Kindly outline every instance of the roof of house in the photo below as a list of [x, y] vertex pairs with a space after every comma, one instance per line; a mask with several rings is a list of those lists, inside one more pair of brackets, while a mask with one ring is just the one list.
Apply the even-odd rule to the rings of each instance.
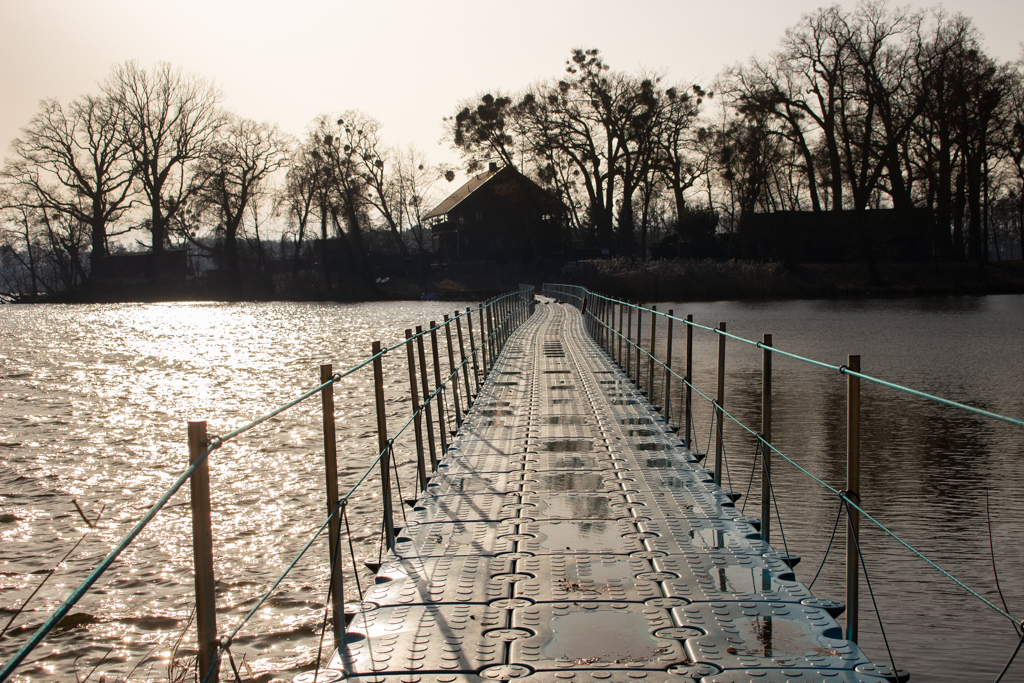
[[449, 196], [436, 207], [424, 216], [424, 220], [445, 216], [471, 195], [493, 179], [500, 176], [507, 180], [512, 180], [517, 177], [532, 186], [530, 193], [543, 197], [542, 201], [551, 212], [566, 211], [565, 207], [559, 199], [530, 179], [520, 173], [512, 166], [506, 166], [499, 169], [486, 171], [475, 176]]
[[475, 176], [445, 199], [425, 216], [423, 220], [446, 215], [471, 194], [504, 169], [503, 169], [490, 170], [479, 174]]

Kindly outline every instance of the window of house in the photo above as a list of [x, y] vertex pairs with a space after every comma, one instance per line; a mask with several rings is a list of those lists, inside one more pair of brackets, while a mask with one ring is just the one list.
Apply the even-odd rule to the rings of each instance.
[[477, 222], [482, 222], [483, 220], [483, 213], [480, 209], [475, 212], [475, 218]]

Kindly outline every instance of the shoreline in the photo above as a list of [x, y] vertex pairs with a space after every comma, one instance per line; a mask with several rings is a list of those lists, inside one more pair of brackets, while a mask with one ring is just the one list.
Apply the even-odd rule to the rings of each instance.
[[871, 284], [868, 266], [861, 264], [802, 264], [789, 266], [779, 263], [728, 261], [655, 261], [628, 263], [623, 260], [581, 262], [566, 273], [565, 284], [574, 284], [629, 300], [662, 301], [774, 301], [820, 299], [883, 299], [1024, 294], [1024, 261], [988, 263], [984, 271], [973, 264], [949, 263], [894, 263], [877, 265], [881, 283]]
[[[606, 259], [518, 266], [519, 281], [539, 288], [545, 282], [577, 285], [621, 299], [635, 301], [774, 301], [820, 299], [883, 299], [1024, 294], [1024, 261], [989, 262], [984, 268], [964, 263], [886, 263], [877, 265], [880, 281], [872, 284], [866, 264], [786, 264], [742, 261]], [[514, 288], [514, 284], [500, 284], [492, 271], [468, 268], [461, 272], [456, 264], [438, 268], [434, 276], [421, 283], [394, 277], [390, 285], [378, 287], [375, 297], [365, 290], [354, 296], [343, 296], [341, 291], [309, 292], [310, 296], [236, 296], [199, 285], [168, 291], [142, 285], [92, 288], [8, 302], [14, 304], [49, 303], [60, 304], [272, 301], [353, 303], [420, 300], [463, 301], [483, 300]]]

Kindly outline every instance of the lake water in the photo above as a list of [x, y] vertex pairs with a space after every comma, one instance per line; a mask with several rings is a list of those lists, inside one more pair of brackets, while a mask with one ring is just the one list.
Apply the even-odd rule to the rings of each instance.
[[[321, 361], [343, 370], [369, 355], [370, 340], [396, 343], [407, 327], [424, 324], [465, 303], [403, 302], [352, 305], [303, 303], [4, 306], [0, 317], [0, 630], [58, 560], [82, 540], [0, 642], [0, 659], [6, 660], [35, 625], [74, 587], [178, 475], [186, 463], [185, 420], [208, 419], [211, 434], [223, 433], [316, 385]], [[1018, 537], [1024, 520], [1024, 430], [864, 384], [861, 487], [865, 510], [997, 604], [991, 564], [985, 493], [989, 493], [993, 545], [1003, 592], [1011, 613], [1024, 614], [1024, 546]], [[837, 365], [859, 352], [864, 372], [1014, 416], [1024, 416], [1024, 296], [878, 301], [658, 304], [709, 326], [727, 320], [730, 332], [751, 338], [773, 332], [775, 346]], [[324, 511], [320, 402], [313, 398], [217, 451], [210, 457], [220, 632], [237, 623], [319, 527]], [[108, 680], [167, 680], [167, 663], [192, 608], [191, 530], [186, 486], [77, 607], [79, 625], [51, 636], [19, 671], [16, 680], [62, 680], [106, 671]], [[897, 665], [909, 668], [918, 682], [993, 679], [1017, 641], [1011, 625], [865, 522], [862, 541], [869, 576]], [[784, 452], [839, 489], [845, 486], [845, 379], [835, 373], [775, 357], [773, 442]], [[261, 680], [284, 679], [316, 659], [328, 567], [325, 543], [318, 541], [235, 643], [236, 661], [243, 656]], [[796, 576], [810, 583], [824, 554], [839, 505], [836, 498], [792, 467], [777, 461], [773, 476], [787, 546], [804, 557]], [[366, 368], [339, 383], [335, 394], [342, 490], [358, 478], [377, 451], [370, 369]], [[729, 341], [725, 406], [754, 428], [760, 423], [760, 350]], [[358, 559], [378, 557], [378, 482], [372, 478], [355, 494], [349, 514]], [[410, 414], [405, 353], [401, 349], [384, 360], [389, 425], [400, 426]], [[725, 428], [731, 488], [747, 491], [754, 441], [728, 422]], [[843, 527], [814, 589], [817, 596], [843, 599]], [[718, 338], [695, 334], [695, 384], [713, 396]], [[861, 644], [877, 662], [887, 659], [866, 588], [862, 583]], [[412, 441], [404, 434], [396, 445], [403, 483], [412, 485]], [[709, 435], [710, 408], [697, 396], [694, 416], [703, 451]], [[102, 519], [91, 531], [72, 502]], [[679, 325], [673, 351], [680, 367], [684, 345]], [[747, 505], [758, 508], [756, 477]], [[1005, 681], [1024, 676], [1023, 661]], [[347, 599], [357, 598], [349, 576]], [[772, 543], [782, 545], [778, 523]], [[182, 655], [195, 636], [184, 637]]]

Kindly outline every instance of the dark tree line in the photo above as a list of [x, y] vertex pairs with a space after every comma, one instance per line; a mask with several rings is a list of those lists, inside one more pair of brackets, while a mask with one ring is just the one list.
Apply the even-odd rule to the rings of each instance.
[[[515, 166], [557, 195], [567, 207], [573, 247], [641, 257], [670, 243], [683, 255], [713, 255], [754, 214], [787, 210], [864, 215], [871, 209], [929, 209], [941, 238], [937, 257], [977, 262], [1019, 255], [1024, 239], [1024, 77], [1020, 62], [1006, 63], [987, 55], [971, 19], [937, 10], [911, 11], [868, 0], [849, 11], [832, 5], [803, 16], [783, 37], [773, 55], [728, 68], [708, 90], [697, 84], [670, 83], [660, 72], [615, 72], [596, 49], [573, 49], [560, 77], [536, 83], [517, 92], [487, 94], [462, 102], [445, 122], [450, 140], [474, 174], [492, 161]], [[433, 238], [421, 222], [455, 174], [412, 148], [398, 150], [384, 143], [378, 122], [357, 110], [317, 117], [298, 141], [271, 125], [226, 112], [213, 83], [163, 63], [148, 69], [130, 62], [115, 66], [96, 92], [65, 103], [45, 99], [9, 149], [0, 179], [0, 291], [37, 293], [73, 289], [91, 280], [90, 260], [126, 249], [146, 249], [157, 263], [166, 250], [185, 246], [235, 294], [258, 278], [270, 293], [293, 285], [331, 292], [353, 277], [372, 286], [371, 254], [400, 261], [429, 259]], [[862, 228], [868, 262], [876, 235]]]
[[705, 171], [706, 164], [688, 151], [700, 145], [701, 131], [695, 124], [702, 100], [713, 95], [696, 86], [663, 86], [659, 74], [628, 75], [611, 71], [597, 50], [575, 49], [568, 60], [564, 78], [536, 84], [515, 95], [485, 95], [477, 101], [466, 101], [447, 121], [453, 143], [465, 156], [470, 173], [479, 169], [490, 159], [517, 166], [557, 193], [569, 209], [569, 220], [579, 243], [626, 253], [645, 250], [662, 194], [670, 193], [678, 215], [686, 208], [687, 191]]
[[779, 50], [767, 60], [754, 60], [728, 71], [723, 79], [732, 104], [745, 125], [758, 127], [777, 140], [784, 155], [778, 164], [796, 172], [779, 174], [781, 181], [761, 175], [756, 201], [763, 208], [771, 208], [787, 194], [796, 206], [814, 211], [850, 209], [860, 212], [872, 207], [931, 208], [943, 234], [948, 234], [944, 255], [984, 262], [991, 246], [1006, 242], [993, 233], [1001, 198], [1020, 203], [1024, 179], [1012, 162], [1014, 150], [1021, 147], [1019, 118], [1022, 77], [1019, 63], [1002, 63], [985, 54], [975, 27], [968, 18], [936, 10], [920, 12], [891, 8], [881, 2], [864, 2], [848, 13], [838, 7], [823, 8], [806, 16], [786, 33]]
[[784, 210], [865, 212], [873, 208], [931, 209], [939, 233], [948, 236], [938, 257], [986, 261], [991, 247], [999, 257], [1009, 245], [1024, 243], [1024, 114], [1021, 63], [1004, 63], [986, 55], [971, 19], [937, 10], [914, 12], [870, 0], [849, 11], [833, 5], [806, 15], [785, 33], [775, 54], [727, 69], [716, 81], [717, 98], [699, 86], [665, 86], [658, 74], [612, 72], [597, 50], [573, 50], [562, 78], [538, 83], [515, 94], [501, 93], [463, 102], [446, 121], [453, 144], [462, 152], [471, 171], [492, 160], [516, 165], [558, 194], [570, 208], [576, 243], [626, 254], [646, 255], [651, 233], [676, 233], [693, 247], [710, 233], [738, 231], [749, 214]]
[[[447, 170], [429, 164], [416, 149], [397, 150], [383, 143], [378, 122], [359, 112], [347, 112], [339, 118], [320, 116], [312, 123], [306, 138], [298, 143], [271, 124], [253, 121], [223, 110], [219, 91], [209, 81], [162, 63], [149, 70], [130, 62], [114, 67], [96, 95], [85, 95], [65, 105], [55, 99], [41, 101], [39, 110], [12, 145], [0, 176], [0, 271], [2, 291], [33, 294], [73, 289], [89, 282], [91, 261], [128, 248], [147, 249], [158, 265], [166, 249], [187, 246], [198, 262], [211, 263], [223, 294], [240, 296], [256, 277], [272, 290], [281, 270], [317, 289], [331, 290], [331, 267], [341, 258], [347, 270], [373, 282], [364, 265], [369, 251], [404, 255], [428, 252], [430, 239], [419, 220], [436, 199], [435, 181]], [[317, 237], [322, 248], [319, 255], [309, 251]], [[328, 241], [341, 247], [328, 255]]]

